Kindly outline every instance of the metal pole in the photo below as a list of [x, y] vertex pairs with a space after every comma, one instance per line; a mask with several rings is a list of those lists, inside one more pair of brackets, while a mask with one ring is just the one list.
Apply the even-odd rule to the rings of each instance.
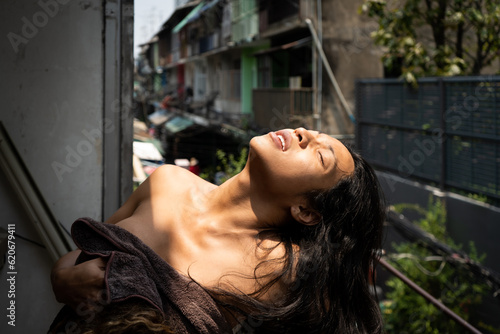
[[440, 172], [440, 190], [443, 191], [445, 190], [446, 182], [446, 158], [447, 160], [446, 143], [447, 138], [446, 129], [446, 95], [445, 86], [441, 77], [438, 82], [440, 94], [440, 127], [441, 133], [440, 148], [441, 152], [440, 157], [441, 161]]
[[314, 124], [313, 126], [315, 130], [319, 131], [318, 129], [319, 123], [318, 125], [318, 120], [320, 119], [319, 115], [318, 104], [318, 93], [319, 95], [318, 86], [318, 71], [317, 67], [318, 63], [318, 56], [317, 49], [313, 47], [311, 48], [312, 54], [312, 76], [313, 96], [312, 101], [313, 107], [313, 111], [312, 115]]
[[350, 109], [340, 88], [336, 80], [332, 70], [327, 60], [315, 30], [310, 19], [308, 18], [304, 20], [308, 26], [314, 41], [317, 49], [322, 59], [324, 65], [336, 92], [344, 109], [353, 123], [355, 123], [355, 117]]
[[462, 318], [447, 307], [442, 303], [427, 292], [407, 277], [384, 260], [379, 258], [379, 263], [391, 273], [402, 281], [415, 291], [426, 299], [451, 318], [470, 332], [476, 334], [481, 334], [481, 332], [467, 322]]
[[20, 156], [11, 139], [0, 120], [0, 170], [6, 177], [13, 189], [14, 197], [16, 194], [27, 217], [33, 224], [54, 263], [59, 258], [70, 251], [75, 245], [67, 239], [57, 220], [45, 200]]
[[[316, 126], [317, 126], [316, 130], [321, 132], [322, 102], [322, 73], [323, 69], [322, 66], [322, 62], [320, 58], [315, 59], [317, 62], [317, 81], [318, 79], [317, 86], [317, 115], [318, 119], [315, 121], [317, 122]], [[322, 25], [322, 0], [317, 0], [317, 13], [318, 35], [318, 39], [321, 46], [323, 42]]]

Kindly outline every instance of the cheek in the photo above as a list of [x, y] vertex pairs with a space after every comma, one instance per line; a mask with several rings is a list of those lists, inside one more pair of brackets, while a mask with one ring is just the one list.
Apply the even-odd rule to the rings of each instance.
[[318, 158], [305, 151], [304, 154], [297, 154], [292, 161], [294, 167], [289, 167], [287, 172], [284, 177], [283, 181], [295, 186], [297, 190], [302, 192], [306, 191], [331, 188], [335, 182], [331, 174], [326, 171], [318, 160], [314, 160]]
[[302, 189], [307, 189], [310, 187], [314, 187], [318, 186], [318, 180], [320, 176], [318, 169], [310, 155], [302, 154], [294, 154], [293, 157], [286, 159], [280, 159], [276, 164], [274, 169], [278, 172], [280, 181], [289, 186]]
[[300, 192], [323, 187], [322, 172], [322, 167], [318, 165], [320, 162], [313, 160], [317, 158], [307, 150], [299, 151], [295, 151], [281, 152], [272, 146], [272, 142], [261, 136], [262, 137], [254, 137], [250, 142], [250, 153], [248, 162], [255, 177], [275, 189], [284, 192]]

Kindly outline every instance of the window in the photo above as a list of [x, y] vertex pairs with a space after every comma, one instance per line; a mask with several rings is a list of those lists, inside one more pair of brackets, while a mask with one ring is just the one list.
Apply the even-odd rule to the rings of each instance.
[[261, 88], [270, 88], [271, 86], [271, 63], [270, 58], [268, 55], [264, 55], [257, 58], [258, 68], [258, 87]]

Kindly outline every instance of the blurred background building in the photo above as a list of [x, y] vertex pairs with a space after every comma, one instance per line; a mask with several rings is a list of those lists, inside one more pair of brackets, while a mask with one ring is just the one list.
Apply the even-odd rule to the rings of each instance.
[[[86, 0], [80, 1], [44, 0], [29, 2], [12, 0], [0, 2], [0, 56], [1, 90], [4, 103], [0, 112], [0, 213], [0, 241], [16, 226], [16, 257], [14, 270], [4, 264], [0, 273], [0, 307], [9, 307], [7, 272], [16, 272], [16, 328], [0, 321], [1, 333], [34, 333], [46, 330], [60, 306], [53, 298], [50, 283], [50, 267], [57, 257], [74, 247], [69, 234], [71, 223], [82, 215], [103, 221], [121, 205], [133, 190], [133, 180], [140, 181], [160, 164], [196, 158], [201, 169], [217, 164], [217, 151], [240, 153], [251, 136], [282, 128], [304, 127], [321, 131], [357, 147], [377, 169], [389, 203], [415, 203], [427, 206], [430, 193], [444, 200], [448, 209], [447, 231], [459, 242], [475, 241], [478, 251], [487, 253], [486, 266], [500, 272], [500, 244], [495, 240], [500, 233], [500, 165], [500, 86], [498, 76], [498, 59], [472, 77], [420, 79], [418, 89], [396, 78], [405, 73], [402, 66], [389, 68], [381, 59], [389, 47], [375, 45], [372, 34], [380, 29], [377, 19], [361, 13], [364, 0], [176, 0], [174, 12], [141, 47], [138, 58], [133, 58], [134, 0]], [[396, 236], [389, 225], [386, 247]], [[424, 36], [432, 36], [431, 30], [421, 29]]]

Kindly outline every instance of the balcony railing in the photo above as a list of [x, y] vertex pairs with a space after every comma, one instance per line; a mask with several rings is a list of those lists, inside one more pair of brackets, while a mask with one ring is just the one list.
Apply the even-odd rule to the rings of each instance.
[[[388, 209], [386, 218], [386, 222], [391, 225], [405, 238], [419, 243], [432, 250], [437, 254], [445, 256], [452, 265], [460, 265], [467, 266], [469, 271], [473, 275], [475, 280], [483, 281], [495, 291], [500, 287], [500, 278], [494, 272], [478, 263], [470, 260], [466, 253], [453, 248], [439, 241], [433, 236], [422, 231], [401, 214]], [[482, 334], [479, 330], [466, 321], [460, 316], [447, 307], [441, 300], [436, 298], [391, 265], [382, 258], [379, 258], [379, 264], [391, 274], [395, 276], [405, 284], [428, 301], [467, 331], [474, 334]]]
[[494, 203], [500, 203], [500, 174], [498, 166], [500, 159], [500, 114], [498, 110], [500, 103], [500, 77], [496, 76], [482, 77], [426, 78], [420, 79], [418, 90], [412, 89], [400, 81], [391, 79], [360, 80], [357, 85], [358, 139], [358, 148], [364, 152], [367, 160], [378, 167], [394, 171], [405, 177], [428, 180], [440, 185], [443, 190], [457, 190], [485, 195]]
[[232, 41], [239, 42], [243, 40], [250, 40], [258, 35], [259, 27], [259, 21], [258, 6], [256, 0], [238, 0], [231, 2], [232, 6]]
[[312, 115], [313, 111], [313, 88], [300, 88], [296, 89], [284, 88], [259, 88], [253, 90], [252, 99], [255, 121], [259, 126], [273, 130], [290, 126], [294, 118]]

